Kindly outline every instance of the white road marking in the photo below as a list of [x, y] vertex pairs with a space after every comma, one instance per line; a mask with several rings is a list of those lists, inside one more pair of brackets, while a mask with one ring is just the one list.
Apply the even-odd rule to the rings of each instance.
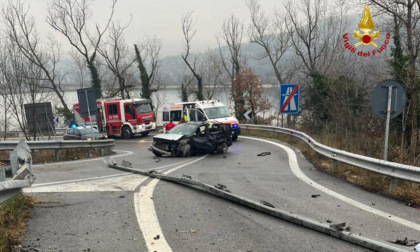
[[420, 231], [420, 224], [415, 223], [401, 218], [383, 211], [374, 208], [364, 204], [340, 194], [329, 189], [319, 184], [312, 180], [303, 173], [298, 165], [297, 158], [295, 152], [290, 148], [286, 146], [267, 140], [260, 139], [251, 137], [247, 137], [241, 136], [241, 138], [249, 139], [269, 143], [275, 145], [285, 150], [288, 155], [289, 159], [289, 165], [292, 171], [300, 180], [317, 189], [325, 193], [342, 201], [352, 205], [361, 209], [389, 220], [416, 230]]
[[[139, 185], [145, 181], [149, 177], [138, 175], [134, 175], [131, 173], [124, 173], [120, 174], [116, 174], [112, 175], [95, 177], [80, 179], [61, 181], [46, 183], [35, 184], [30, 187], [22, 189], [24, 193], [35, 193], [58, 192], [85, 192], [92, 191], [96, 192], [101, 191], [134, 191]], [[146, 170], [160, 170], [169, 167], [187, 163], [189, 160], [180, 162], [148, 169]], [[127, 154], [123, 154], [119, 156], [125, 155], [129, 155]], [[92, 161], [90, 160], [84, 160], [87, 161]], [[94, 160], [99, 160], [99, 158]], [[126, 152], [129, 153], [133, 152]]]
[[[135, 210], [138, 220], [139, 226], [146, 244], [148, 251], [159, 251], [172, 252], [171, 248], [166, 241], [162, 231], [159, 223], [154, 205], [153, 197], [153, 193], [157, 183], [159, 182], [159, 179], [154, 179], [146, 186], [142, 186], [140, 192], [134, 194], [134, 198]], [[207, 155], [189, 162], [171, 169], [165, 172], [164, 174], [168, 174], [174, 171], [183, 167], [199, 161], [207, 157]], [[156, 235], [160, 235], [158, 239], [153, 239], [158, 236]]]
[[183, 162], [179, 162], [163, 166], [157, 167], [158, 168], [153, 168], [145, 169], [148, 171], [162, 169], [167, 167], [174, 166], [180, 164], [182, 164], [187, 162], [189, 161], [181, 161]]
[[106, 157], [118, 158], [119, 157], [130, 155], [134, 154], [133, 153], [132, 151], [116, 150], [114, 151], [119, 152], [125, 152], [124, 154], [120, 154], [114, 155], [105, 156], [97, 158], [91, 158], [93, 159], [87, 158], [89, 159], [73, 160], [69, 161], [57, 162], [41, 164], [32, 165], [32, 167], [49, 166], [54, 165], [67, 164], [71, 163], [69, 164], [84, 162], [88, 162], [102, 160]]
[[63, 192], [95, 192], [130, 191], [134, 191], [138, 186], [140, 184], [145, 181], [148, 177], [136, 175], [131, 174], [126, 174], [115, 176], [98, 177], [89, 179], [68, 181], [63, 182], [42, 184], [35, 186], [23, 189], [23, 192], [28, 193], [40, 193]]

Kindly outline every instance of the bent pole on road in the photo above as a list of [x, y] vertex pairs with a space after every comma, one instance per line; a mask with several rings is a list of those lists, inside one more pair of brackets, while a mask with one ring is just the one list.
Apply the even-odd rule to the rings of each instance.
[[212, 186], [207, 184], [192, 180], [190, 176], [185, 175], [181, 178], [174, 177], [162, 174], [153, 170], [151, 171], [144, 171], [119, 165], [111, 158], [106, 159], [109, 167], [150, 177], [172, 182], [190, 187], [196, 189], [198, 188], [206, 192], [256, 210], [290, 222], [328, 235], [357, 245], [363, 247], [377, 251], [382, 251], [386, 252], [391, 251], [406, 251], [399, 248], [351, 233], [342, 229], [342, 224], [330, 225], [324, 224], [306, 217], [286, 212], [286, 211], [267, 206], [262, 204], [234, 194], [227, 190], [224, 185], [219, 185]]

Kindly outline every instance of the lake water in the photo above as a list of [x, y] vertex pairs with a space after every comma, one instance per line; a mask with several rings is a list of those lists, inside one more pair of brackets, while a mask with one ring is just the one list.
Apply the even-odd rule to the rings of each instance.
[[[160, 91], [154, 95], [153, 104], [158, 108], [157, 119], [157, 125], [161, 125], [162, 115], [161, 111], [165, 107], [169, 107], [171, 104], [176, 103], [181, 101], [179, 93], [180, 93], [180, 89], [171, 89], [173, 88]], [[278, 111], [279, 103], [279, 87], [271, 87], [269, 88], [264, 88], [264, 95], [269, 101], [272, 106], [271, 111], [265, 114], [274, 114]], [[215, 100], [219, 100], [228, 107], [228, 108], [233, 113], [233, 107], [232, 102], [230, 98], [230, 92], [221, 90], [214, 95], [212, 99]], [[73, 104], [78, 103], [77, 92], [75, 91], [69, 91], [65, 93], [65, 99], [69, 108], [72, 108]], [[58, 98], [56, 98], [55, 94], [51, 94], [51, 98], [47, 100], [52, 103], [53, 109], [56, 105], [61, 106]], [[132, 98], [140, 98], [140, 91], [133, 92]], [[0, 121], [4, 121], [4, 115], [0, 111]], [[8, 129], [9, 130], [14, 130], [11, 124]], [[59, 124], [58, 127], [64, 127], [67, 125]], [[12, 124], [15, 124], [13, 119], [9, 119]], [[1, 98], [0, 99], [0, 104], [3, 104]]]

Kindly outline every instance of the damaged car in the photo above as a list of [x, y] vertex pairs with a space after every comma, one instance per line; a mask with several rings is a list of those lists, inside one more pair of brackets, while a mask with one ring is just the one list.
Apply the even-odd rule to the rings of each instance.
[[173, 128], [168, 132], [164, 134], [160, 134], [153, 137], [153, 142], [149, 149], [151, 151], [157, 156], [177, 156], [188, 157], [197, 153], [209, 154], [218, 153], [227, 153], [228, 147], [232, 145], [230, 125], [213, 122], [189, 122], [180, 124]]

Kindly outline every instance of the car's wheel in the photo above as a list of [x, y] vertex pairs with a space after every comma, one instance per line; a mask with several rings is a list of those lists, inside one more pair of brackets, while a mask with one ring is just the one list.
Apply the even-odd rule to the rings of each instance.
[[226, 143], [222, 143], [224, 144], [220, 144], [218, 147], [218, 153], [221, 153], [226, 154], [228, 150], [228, 147]]
[[183, 157], [190, 157], [191, 153], [191, 146], [188, 144], [187, 144], [181, 147], [182, 158]]
[[158, 157], [161, 157], [163, 155], [161, 153], [154, 150], [152, 150], [153, 154]]
[[143, 132], [140, 134], [144, 137], [148, 135], [149, 134], [148, 130], [147, 132]]
[[232, 141], [236, 141], [238, 139], [238, 135], [232, 135]]
[[122, 129], [122, 136], [124, 139], [128, 139], [132, 138], [132, 134], [133, 136], [131, 128], [128, 126], [124, 126]]

